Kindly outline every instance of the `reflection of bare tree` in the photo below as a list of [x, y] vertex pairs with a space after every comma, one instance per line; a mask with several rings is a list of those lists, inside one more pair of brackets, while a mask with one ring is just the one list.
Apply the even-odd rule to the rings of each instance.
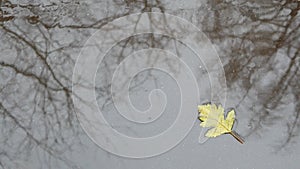
[[[7, 0], [0, 0], [0, 115], [1, 119], [0, 156], [0, 167], [5, 168], [16, 168], [15, 159], [26, 159], [26, 154], [31, 152], [32, 148], [37, 147], [39, 152], [44, 152], [46, 157], [40, 163], [49, 162], [59, 160], [69, 167], [76, 167], [62, 153], [68, 149], [72, 149], [72, 145], [81, 141], [75, 138], [81, 133], [72, 109], [71, 90], [71, 76], [77, 55], [85, 40], [95, 31], [116, 18], [137, 12], [167, 12], [163, 2], [156, 0], [151, 1], [121, 0], [96, 5], [83, 3], [79, 1], [68, 1], [43, 4], [32, 4], [28, 3], [20, 4]], [[238, 85], [246, 90], [244, 98], [248, 96], [250, 90], [258, 88], [255, 82], [263, 78], [257, 74], [274, 72], [274, 65], [278, 63], [276, 54], [280, 52], [285, 56], [284, 60], [288, 64], [283, 64], [279, 72], [275, 71], [276, 75], [265, 94], [260, 100], [251, 102], [259, 105], [259, 109], [255, 110], [251, 121], [253, 128], [250, 134], [259, 130], [264, 123], [276, 122], [279, 115], [273, 111], [287, 101], [287, 96], [292, 96], [295, 108], [293, 112], [286, 112], [291, 118], [287, 123], [287, 133], [283, 145], [289, 144], [300, 130], [299, 121], [300, 105], [299, 100], [300, 92], [299, 88], [300, 24], [299, 15], [300, 3], [292, 0], [263, 2], [257, 1], [247, 1], [238, 4], [234, 1], [226, 1], [214, 0], [208, 2], [206, 9], [200, 8], [195, 10], [205, 10], [207, 16], [198, 22], [203, 23], [203, 28], [212, 40], [221, 47], [221, 56], [227, 64], [225, 65], [226, 75], [230, 86]], [[115, 59], [117, 64], [132, 51], [150, 47], [162, 47], [169, 46], [174, 41], [162, 36], [156, 36], [149, 34], [142, 37], [131, 37], [119, 43]], [[108, 80], [101, 88], [97, 89], [100, 97], [108, 94], [110, 85]], [[102, 5], [103, 10], [91, 10], [90, 8]], [[105, 69], [110, 70], [110, 62], [104, 63]], [[109, 98], [104, 102], [110, 102]]]
[[[82, 44], [82, 38], [79, 33], [83, 28], [90, 29], [99, 28], [115, 18], [128, 14], [125, 12], [118, 15], [108, 16], [102, 19], [93, 18], [92, 16], [82, 16], [85, 5], [78, 2], [67, 2], [51, 3], [46, 5], [42, 4], [15, 4], [9, 0], [0, 1], [1, 6], [0, 15], [1, 54], [0, 67], [1, 80], [0, 85], [0, 90], [1, 96], [0, 100], [1, 134], [0, 142], [1, 146], [0, 153], [0, 166], [3, 168], [17, 168], [16, 159], [26, 159], [26, 154], [31, 152], [32, 147], [43, 154], [45, 153], [45, 158], [40, 161], [41, 164], [48, 163], [50, 168], [51, 161], [59, 160], [69, 167], [70, 169], [76, 166], [63, 155], [64, 150], [71, 149], [73, 144], [81, 141], [75, 138], [80, 132], [73, 110], [71, 95], [71, 82], [72, 68], [75, 62], [74, 51], [78, 51]], [[72, 18], [76, 23], [67, 24], [64, 20]], [[82, 36], [91, 31], [86, 31], [81, 34]], [[76, 18], [71, 16], [76, 14]]]
[[[299, 65], [300, 51], [299, 47], [300, 23], [299, 17], [300, 3], [297, 1], [250, 1], [246, 1], [239, 3], [232, 1], [226, 2], [215, 0], [209, 2], [209, 6], [213, 10], [208, 13], [207, 20], [203, 22], [208, 25], [207, 32], [212, 40], [222, 45], [227, 46], [221, 48], [223, 56], [230, 57], [225, 67], [228, 84], [232, 86], [236, 85], [244, 87], [245, 93], [241, 102], [248, 96], [250, 96], [249, 91], [258, 89], [263, 78], [266, 78], [273, 83], [258, 91], [258, 100], [252, 100], [249, 109], [251, 109], [251, 105], [255, 104], [260, 109], [254, 110], [253, 117], [250, 122], [253, 127], [248, 135], [258, 131], [265, 124], [273, 124], [283, 116], [291, 116], [292, 120], [287, 120], [287, 134], [282, 146], [284, 146], [291, 142], [300, 130], [299, 125]], [[280, 112], [276, 111], [278, 107], [285, 103], [292, 102], [294, 102], [295, 107], [293, 112]], [[271, 77], [266, 76], [271, 73], [277, 74]], [[286, 99], [292, 94], [291, 100]]]
[[[69, 136], [76, 135], [78, 131], [73, 130], [75, 123], [72, 111], [72, 105], [70, 88], [68, 84], [70, 79], [64, 74], [59, 74], [59, 66], [62, 64], [66, 65], [73, 62], [66, 54], [66, 60], [59, 61], [50, 59], [53, 51], [45, 51], [40, 47], [40, 43], [26, 36], [26, 30], [12, 30], [3, 24], [2, 29], [5, 33], [6, 42], [2, 41], [1, 43], [9, 46], [10, 51], [7, 56], [1, 56], [1, 76], [3, 77], [1, 87], [1, 102], [0, 107], [3, 124], [2, 122], [1, 128], [3, 128], [1, 140], [2, 150], [4, 157], [1, 157], [1, 163], [9, 165], [16, 159], [24, 157], [32, 147], [36, 146], [48, 154], [50, 158], [61, 160], [67, 165], [71, 166], [70, 162], [60, 155], [61, 148], [60, 145], [66, 145], [71, 146], [73, 143]], [[44, 38], [45, 43], [50, 39]], [[5, 53], [5, 48], [0, 49]], [[23, 35], [20, 33], [24, 31]], [[64, 129], [71, 128], [68, 130]]]
[[[152, 11], [153, 8], [163, 12], [163, 7], [159, 1], [147, 2], [149, 1], [137, 2], [123, 1], [106, 4], [107, 13], [92, 15], [94, 11], [90, 10], [91, 5], [78, 2], [80, 1], [59, 2], [44, 4], [18, 4], [12, 1], [6, 0], [0, 0], [0, 21], [1, 49], [0, 72], [1, 76], [0, 89], [1, 136], [0, 141], [1, 146], [0, 153], [0, 166], [3, 168], [18, 168], [15, 159], [26, 160], [26, 154], [31, 152], [32, 148], [37, 149], [38, 152], [45, 153], [45, 158], [40, 161], [41, 164], [46, 163], [51, 167], [52, 162], [57, 160], [62, 162], [70, 168], [76, 168], [72, 162], [62, 153], [68, 149], [72, 149], [72, 145], [80, 142], [77, 137], [81, 132], [73, 112], [73, 107], [71, 97], [71, 77], [76, 57], [75, 53], [79, 51], [85, 39], [96, 29], [100, 28], [114, 19], [128, 14], [135, 11]], [[161, 46], [161, 38], [154, 38], [152, 34], [147, 37], [133, 40], [130, 38], [123, 44], [123, 48], [129, 48], [128, 43], [132, 44], [134, 43], [146, 46]], [[110, 12], [110, 6], [126, 8], [120, 12], [114, 9]], [[105, 88], [99, 89], [100, 94], [109, 91], [109, 85]], [[116, 59], [121, 59], [122, 53]]]

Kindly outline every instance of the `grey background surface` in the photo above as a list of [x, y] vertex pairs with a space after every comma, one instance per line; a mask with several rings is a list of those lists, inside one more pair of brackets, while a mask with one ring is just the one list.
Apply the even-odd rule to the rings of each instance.
[[[187, 168], [260, 169], [264, 168], [275, 169], [287, 168], [294, 169], [299, 168], [300, 94], [300, 28], [300, 1], [222, 1], [218, 0], [206, 1], [197, 0], [179, 1], [161, 1], [157, 0], [135, 1], [123, 1], [119, 0], [107, 1], [86, 0], [82, 1], [58, 1], [0, 0], [1, 7], [0, 16], [0, 168], [24, 169], [53, 168], [82, 168], [86, 169], [107, 168], [143, 168], [148, 169]], [[185, 19], [197, 26], [206, 34], [218, 52], [224, 67], [228, 89], [225, 109], [235, 108], [237, 115], [237, 122], [233, 128], [246, 140], [243, 146], [228, 134], [207, 141], [203, 144], [198, 144], [198, 138], [202, 129], [197, 120], [191, 131], [183, 141], [170, 151], [155, 157], [143, 159], [132, 159], [115, 156], [105, 151], [92, 142], [80, 126], [73, 108], [72, 95], [72, 74], [76, 59], [84, 44], [90, 36], [109, 22], [119, 17], [134, 13], [151, 11], [168, 13]], [[96, 92], [98, 104], [112, 127], [125, 134], [136, 137], [146, 137], [160, 133], [170, 126], [178, 113], [180, 98], [179, 88], [173, 79], [165, 73], [158, 70], [146, 70], [138, 74], [131, 82], [130, 95], [133, 105], [142, 110], [149, 108], [148, 94], [154, 89], [161, 89], [166, 94], [168, 101], [162, 117], [152, 123], [143, 125], [131, 123], [118, 114], [111, 99], [110, 92], [110, 82], [112, 74], [120, 62], [134, 51], [152, 47], [167, 49], [174, 52], [185, 61], [196, 77], [200, 96], [199, 105], [210, 100], [210, 85], [205, 65], [184, 45], [171, 38], [158, 35], [146, 34], [125, 39], [111, 49], [99, 67], [96, 78]]]

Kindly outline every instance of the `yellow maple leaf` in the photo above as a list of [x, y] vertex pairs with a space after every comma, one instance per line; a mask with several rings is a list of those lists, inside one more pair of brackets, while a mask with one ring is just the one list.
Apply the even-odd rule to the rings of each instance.
[[224, 115], [224, 108], [220, 105], [218, 106], [214, 104], [206, 104], [204, 105], [199, 105], [198, 107], [199, 115], [199, 119], [201, 122], [200, 126], [205, 127], [207, 127], [212, 128], [204, 135], [207, 137], [216, 137], [223, 134], [230, 134], [241, 143], [243, 144], [243, 139], [235, 132], [232, 129], [235, 119], [235, 111], [233, 110], [229, 111], [225, 120]]

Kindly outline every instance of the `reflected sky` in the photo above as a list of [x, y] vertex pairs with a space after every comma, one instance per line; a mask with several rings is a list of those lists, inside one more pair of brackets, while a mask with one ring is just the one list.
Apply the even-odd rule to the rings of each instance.
[[[215, 0], [209, 1], [181, 0], [171, 1], [123, 1], [119, 0], [107, 1], [30, 1], [0, 0], [0, 164], [0, 168], [96, 168], [222, 168], [226, 169], [239, 168], [253, 169], [260, 168], [298, 168], [299, 145], [300, 85], [300, 39], [300, 16], [300, 1], [225, 1]], [[72, 97], [78, 97], [72, 91], [72, 77], [77, 57], [91, 35], [115, 19], [139, 12], [164, 12], [183, 18], [195, 25], [204, 32], [215, 48], [222, 62], [226, 78], [227, 92], [225, 109], [235, 108], [237, 121], [233, 128], [245, 139], [245, 144], [241, 145], [228, 134], [206, 141], [203, 145], [197, 142], [202, 129], [197, 119], [189, 133], [175, 148], [161, 155], [144, 159], [133, 159], [120, 157], [106, 152], [95, 144], [82, 129], [75, 113], [76, 109]], [[200, 97], [196, 104], [202, 104], [211, 101], [211, 87], [208, 68], [213, 68], [213, 64], [208, 66], [185, 44], [171, 37], [151, 33], [132, 36], [115, 44], [105, 56], [98, 68], [95, 78], [95, 90], [98, 107], [104, 112], [104, 116], [114, 129], [126, 135], [134, 137], [148, 137], [161, 133], [169, 127], [177, 117], [181, 101], [180, 87], [169, 74], [159, 70], [147, 70], [141, 71], [133, 77], [128, 90], [132, 104], [141, 111], [150, 107], [149, 94], [154, 89], [160, 89], [166, 95], [167, 103], [161, 117], [148, 124], [132, 123], [118, 113], [111, 96], [111, 80], [115, 70], [127, 57], [142, 49], [157, 48], [167, 50], [175, 54], [186, 63], [196, 79]], [[179, 71], [178, 65], [168, 59], [164, 61], [172, 72]], [[197, 116], [197, 107], [195, 107], [195, 116]], [[222, 80], [222, 76], [214, 78]], [[163, 55], [157, 57], [162, 60]]]

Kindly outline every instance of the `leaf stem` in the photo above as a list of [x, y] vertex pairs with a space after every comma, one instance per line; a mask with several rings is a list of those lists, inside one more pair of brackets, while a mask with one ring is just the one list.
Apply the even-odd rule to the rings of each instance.
[[244, 140], [240, 137], [242, 136], [238, 136], [240, 135], [238, 134], [234, 131], [229, 132], [230, 136], [231, 135], [238, 141], [242, 144], [244, 143]]

